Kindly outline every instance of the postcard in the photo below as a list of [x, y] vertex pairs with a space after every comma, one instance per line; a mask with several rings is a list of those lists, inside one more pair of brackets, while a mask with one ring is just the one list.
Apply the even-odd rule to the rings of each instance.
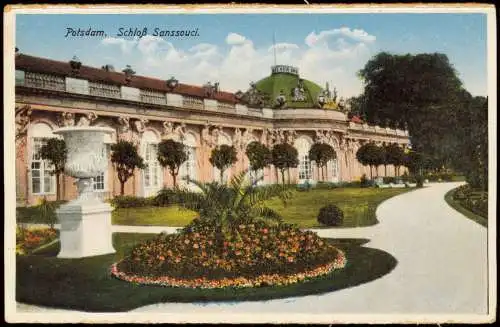
[[496, 30], [495, 7], [480, 4], [306, 5], [293, 6], [237, 5], [156, 6], [150, 5], [12, 5], [4, 8], [5, 238], [5, 309], [7, 322], [270, 323], [490, 323], [496, 320]]

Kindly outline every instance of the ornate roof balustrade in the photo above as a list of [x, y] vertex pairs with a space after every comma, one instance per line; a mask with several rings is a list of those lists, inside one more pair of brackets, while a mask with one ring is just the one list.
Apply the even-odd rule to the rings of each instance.
[[195, 97], [187, 96], [183, 96], [182, 101], [183, 108], [184, 107], [194, 109], [204, 109], [204, 104], [203, 99]]
[[24, 83], [25, 86], [28, 87], [46, 89], [60, 91], [65, 91], [66, 88], [65, 83], [65, 78], [56, 75], [39, 73], [25, 72]]
[[89, 95], [103, 97], [117, 98], [121, 98], [121, 91], [119, 86], [115, 85], [96, 82], [89, 82]]
[[[63, 77], [56, 75], [41, 73], [27, 72], [16, 70], [16, 86], [21, 86], [33, 88], [84, 94], [92, 96], [129, 100], [135, 101], [135, 99], [124, 93], [124, 87], [128, 93], [133, 88], [101, 82], [89, 81], [79, 86], [87, 88], [78, 91], [73, 85], [69, 85], [70, 79], [74, 85], [75, 79]], [[139, 96], [136, 101], [159, 105], [167, 105], [167, 100], [166, 93], [148, 89], [139, 89]], [[181, 107], [200, 110], [205, 109], [205, 104], [202, 98], [191, 96], [179, 95], [182, 99]], [[224, 111], [235, 111], [235, 104], [213, 100], [216, 104], [215, 108]]]

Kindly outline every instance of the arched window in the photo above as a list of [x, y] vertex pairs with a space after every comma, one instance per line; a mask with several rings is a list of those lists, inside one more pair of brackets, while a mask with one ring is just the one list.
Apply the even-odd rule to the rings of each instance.
[[157, 158], [157, 152], [159, 140], [158, 136], [152, 131], [148, 130], [143, 133], [141, 144], [141, 154], [146, 164], [146, 168], [142, 170], [143, 190], [143, 196], [150, 196], [155, 195], [157, 191], [161, 188], [162, 184], [162, 170]]
[[339, 165], [338, 158], [339, 157], [335, 156], [336, 157], [328, 162], [328, 167], [330, 171], [331, 177], [331, 181], [334, 182], [339, 182], [340, 178]]
[[309, 150], [311, 146], [311, 142], [304, 137], [300, 137], [295, 141], [295, 146], [298, 152], [299, 166], [298, 164], [299, 179], [299, 183], [305, 182], [307, 180], [312, 180], [312, 164], [309, 158]]
[[[92, 178], [93, 188], [94, 192], [103, 193], [108, 192], [108, 171], [106, 168], [103, 173], [96, 177]], [[116, 143], [116, 133], [113, 132], [112, 134], [104, 134], [104, 142], [106, 146], [105, 148], [106, 152], [106, 156], [109, 161], [110, 155], [110, 150], [111, 144]], [[108, 125], [99, 124], [95, 126], [109, 127]]]
[[[218, 138], [218, 145], [227, 145], [231, 146], [232, 145], [231, 141], [229, 137], [223, 134], [220, 134]], [[214, 165], [213, 170], [213, 180], [216, 181], [220, 181], [220, 170], [216, 167]], [[225, 183], [229, 180], [230, 176], [230, 168], [228, 168], [224, 171], [223, 176], [223, 182]]]
[[[188, 157], [188, 159], [184, 162], [180, 168], [181, 185], [188, 185], [190, 180], [197, 180], [197, 166], [196, 161], [197, 163], [196, 148], [196, 140], [193, 134], [188, 133], [184, 135], [182, 143], [185, 145]], [[182, 179], [187, 177], [187, 180]]]
[[55, 175], [51, 174], [53, 167], [48, 161], [42, 160], [39, 154], [40, 149], [46, 142], [47, 138], [54, 138], [59, 137], [52, 133], [52, 129], [47, 123], [36, 123], [30, 126], [29, 146], [30, 160], [30, 190], [32, 195], [53, 195], [56, 191], [56, 182]]

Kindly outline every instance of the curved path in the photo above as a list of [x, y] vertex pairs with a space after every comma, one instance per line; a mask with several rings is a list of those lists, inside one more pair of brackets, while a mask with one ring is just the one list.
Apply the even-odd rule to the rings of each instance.
[[[289, 317], [302, 314], [344, 314], [355, 313], [386, 314], [487, 314], [487, 229], [465, 217], [447, 205], [444, 199], [445, 193], [461, 183], [436, 183], [422, 189], [412, 191], [392, 198], [382, 203], [377, 209], [376, 213], [380, 223], [372, 227], [341, 229], [328, 229], [316, 230], [320, 236], [343, 238], [367, 238], [372, 240], [363, 246], [381, 249], [391, 254], [398, 260], [398, 264], [392, 272], [372, 282], [326, 294], [255, 302], [210, 303], [206, 304], [188, 303], [162, 303], [138, 308], [132, 312], [153, 312], [171, 314], [179, 313], [188, 314], [216, 314], [223, 318], [225, 314], [239, 313], [264, 315], [274, 313], [285, 314]], [[116, 227], [117, 231], [132, 231], [129, 226]]]

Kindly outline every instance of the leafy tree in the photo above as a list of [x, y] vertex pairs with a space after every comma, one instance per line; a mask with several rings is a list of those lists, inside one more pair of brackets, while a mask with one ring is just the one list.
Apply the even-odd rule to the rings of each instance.
[[325, 143], [316, 143], [311, 146], [309, 152], [309, 156], [310, 160], [314, 161], [321, 170], [322, 174], [322, 179], [324, 182], [324, 168], [328, 162], [336, 157], [336, 154], [333, 148], [329, 144]]
[[372, 170], [374, 166], [380, 165], [383, 161], [382, 154], [379, 147], [375, 143], [371, 142], [363, 145], [359, 148], [356, 154], [357, 159], [361, 164], [370, 166], [370, 178], [373, 179], [373, 174]]
[[120, 140], [115, 144], [111, 145], [111, 161], [115, 166], [121, 186], [120, 190], [120, 194], [124, 196], [124, 186], [127, 180], [133, 175], [136, 168], [143, 169], [146, 167], [143, 158], [139, 155], [137, 150], [133, 143], [125, 140]]
[[237, 154], [236, 150], [234, 146], [224, 145], [220, 145], [212, 150], [209, 160], [212, 165], [213, 166], [219, 169], [220, 175], [220, 180], [223, 184], [223, 175], [225, 170], [237, 162]]
[[272, 157], [272, 163], [276, 168], [280, 170], [282, 178], [282, 183], [284, 187], [285, 184], [285, 177], [284, 173], [290, 169], [288, 168], [293, 168], [297, 167], [299, 162], [298, 157], [298, 152], [296, 148], [291, 145], [287, 143], [280, 143], [282, 144], [277, 144], [273, 146], [271, 153]]
[[395, 143], [392, 143], [386, 146], [386, 160], [387, 164], [392, 165], [395, 167], [395, 175], [399, 177], [399, 172], [400, 166], [404, 165], [405, 159], [405, 154], [403, 148], [399, 146], [399, 145]]
[[464, 99], [464, 92], [461, 82], [446, 55], [438, 53], [410, 55], [395, 55], [383, 52], [371, 59], [359, 73], [365, 84], [362, 96], [365, 100], [364, 112], [369, 123], [387, 121], [390, 127], [396, 127], [407, 124], [414, 149], [431, 155], [436, 165], [443, 162], [443, 158], [451, 151], [448, 139], [442, 136], [451, 135], [456, 127], [456, 109]]
[[254, 187], [259, 180], [249, 183], [246, 177], [246, 170], [231, 178], [229, 185], [215, 182], [209, 183], [202, 183], [198, 181], [191, 181], [199, 188], [200, 192], [196, 192], [185, 189], [183, 190], [177, 190], [177, 198], [180, 205], [188, 209], [199, 213], [199, 219], [214, 227], [216, 233], [218, 242], [221, 247], [224, 239], [231, 234], [236, 236], [238, 232], [237, 227], [241, 224], [247, 224], [257, 219], [262, 219], [278, 221], [282, 220], [280, 214], [269, 207], [266, 206], [266, 200], [277, 197], [284, 201], [291, 197], [291, 191], [275, 184], [264, 187]]
[[161, 141], [158, 145], [158, 152], [157, 157], [159, 162], [162, 167], [168, 167], [170, 173], [173, 179], [173, 183], [174, 189], [177, 185], [176, 181], [178, 173], [181, 166], [188, 158], [185, 145], [179, 142], [170, 139]]
[[380, 154], [380, 164], [384, 166], [384, 176], [387, 176], [387, 165], [389, 164], [387, 158], [387, 154], [386, 145], [380, 145], [382, 146], [378, 146]]
[[460, 109], [457, 115], [457, 125], [455, 129], [456, 141], [453, 145], [455, 146], [451, 156], [449, 160], [453, 163], [453, 167], [465, 173], [467, 182], [474, 188], [486, 191], [488, 186], [488, 99], [484, 97], [469, 97], [465, 103]]
[[433, 167], [432, 159], [429, 156], [422, 152], [412, 150], [407, 153], [405, 157], [405, 165], [412, 174], [416, 174], [421, 176], [424, 175], [426, 171], [432, 169]]
[[250, 169], [255, 172], [256, 172], [266, 167], [271, 163], [272, 159], [271, 153], [269, 149], [263, 144], [259, 142], [255, 141], [248, 144], [246, 148], [246, 154], [249, 160]]
[[67, 156], [67, 149], [65, 141], [61, 139], [53, 138], [49, 138], [45, 144], [40, 148], [39, 153], [40, 157], [44, 160], [46, 160], [52, 165], [53, 169], [50, 173], [56, 175], [56, 197], [59, 201], [61, 197], [61, 185], [60, 178], [61, 174], [63, 174]]

